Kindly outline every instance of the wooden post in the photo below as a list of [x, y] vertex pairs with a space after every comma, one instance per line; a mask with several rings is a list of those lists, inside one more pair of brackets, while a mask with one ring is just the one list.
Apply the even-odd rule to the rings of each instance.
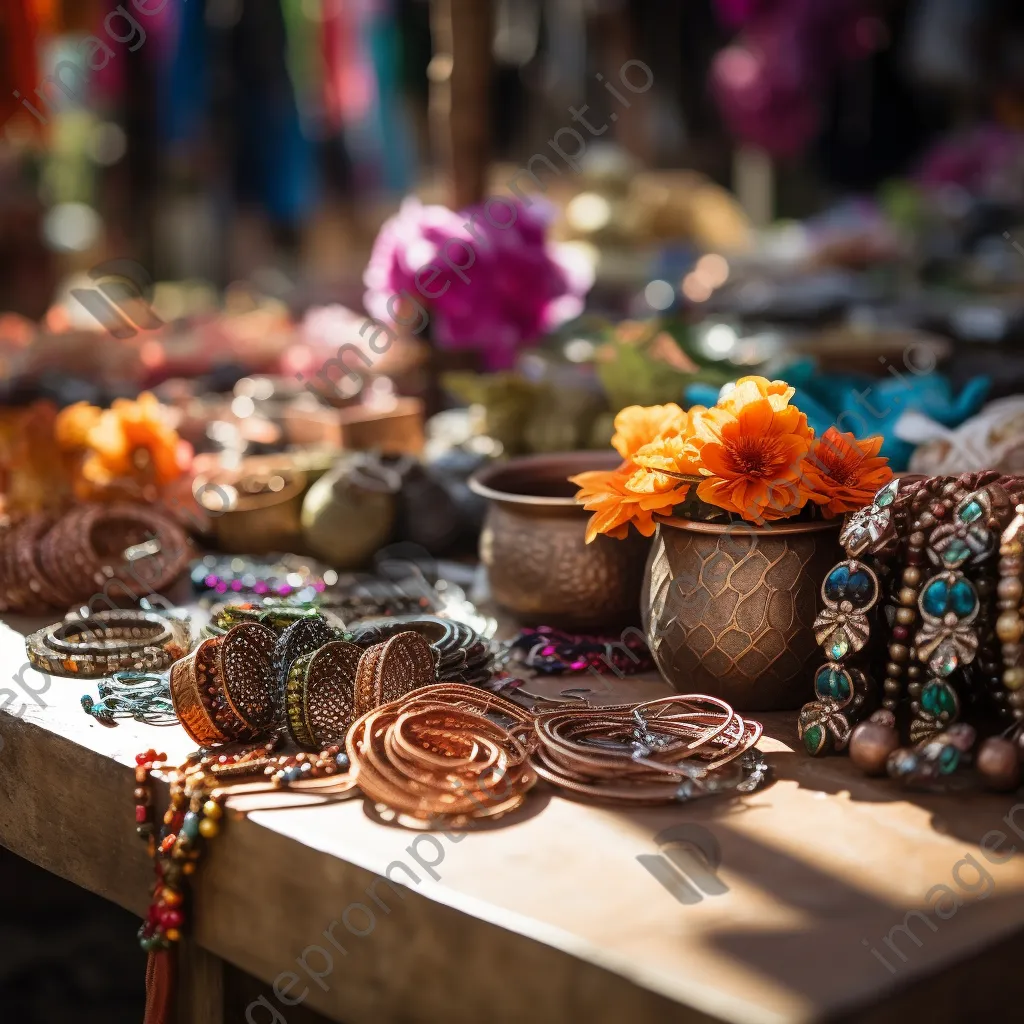
[[484, 0], [433, 0], [431, 18], [434, 55], [429, 66], [431, 127], [435, 153], [445, 171], [448, 204], [455, 210], [480, 201], [485, 197], [490, 137], [490, 98], [492, 23], [491, 3]]
[[224, 962], [218, 957], [199, 946], [192, 939], [181, 942], [178, 951], [174, 1014], [175, 1024], [225, 1024], [224, 975]]

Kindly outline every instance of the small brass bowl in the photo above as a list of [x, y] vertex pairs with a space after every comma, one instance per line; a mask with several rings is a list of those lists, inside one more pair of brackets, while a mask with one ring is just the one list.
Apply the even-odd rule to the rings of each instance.
[[601, 536], [589, 545], [584, 542], [589, 513], [574, 501], [575, 486], [566, 478], [586, 471], [615, 469], [621, 461], [614, 453], [585, 451], [522, 457], [490, 465], [470, 477], [469, 488], [489, 501], [480, 543], [480, 558], [487, 568], [494, 601], [524, 624], [546, 624], [573, 629], [600, 629], [639, 623], [639, 598], [649, 541], [633, 532], [622, 542]]
[[292, 551], [301, 545], [300, 511], [307, 484], [306, 473], [293, 468], [287, 459], [257, 456], [244, 459], [239, 470], [223, 470], [196, 477], [192, 485], [197, 503], [211, 516], [217, 548], [226, 552], [258, 555], [278, 551]]

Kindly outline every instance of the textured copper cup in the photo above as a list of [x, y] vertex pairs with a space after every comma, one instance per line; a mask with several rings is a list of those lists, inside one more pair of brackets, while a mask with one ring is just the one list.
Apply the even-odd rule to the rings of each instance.
[[585, 471], [614, 469], [621, 460], [611, 452], [574, 452], [517, 458], [487, 467], [470, 478], [469, 487], [490, 502], [479, 544], [481, 560], [487, 568], [494, 601], [524, 624], [547, 624], [573, 629], [598, 629], [639, 622], [639, 595], [649, 541], [633, 533], [622, 542], [601, 536], [589, 545], [584, 542], [589, 513], [573, 501], [576, 488], [566, 478]]
[[648, 559], [642, 599], [644, 630], [655, 661], [662, 675], [678, 692], [702, 692], [724, 699], [741, 712], [797, 709], [805, 702], [809, 677], [822, 659], [811, 628], [818, 610], [820, 581], [842, 554], [837, 540], [840, 522], [780, 523], [759, 528], [749, 524], [721, 525], [663, 517]]

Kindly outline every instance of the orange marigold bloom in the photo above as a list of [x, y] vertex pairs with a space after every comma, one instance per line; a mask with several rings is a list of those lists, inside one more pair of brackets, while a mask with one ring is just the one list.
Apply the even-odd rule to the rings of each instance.
[[680, 435], [658, 438], [640, 448], [633, 457], [632, 461], [647, 470], [654, 471], [660, 475], [667, 474], [678, 474], [686, 476], [697, 476], [700, 471], [700, 462], [698, 452], [693, 442], [692, 426], [694, 417], [707, 412], [702, 406], [691, 409], [685, 432]]
[[823, 497], [825, 514], [831, 517], [857, 510], [871, 503], [874, 494], [892, 478], [893, 474], [886, 459], [878, 455], [884, 439], [879, 436], [859, 440], [851, 433], [844, 433], [832, 426], [812, 446], [804, 462], [803, 470], [808, 484]]
[[634, 493], [626, 487], [637, 473], [637, 467], [627, 460], [614, 470], [584, 472], [568, 479], [580, 488], [575, 497], [578, 503], [593, 514], [587, 526], [586, 542], [590, 544], [600, 533], [624, 540], [632, 523], [644, 537], [652, 536], [656, 527], [654, 515], [667, 514], [685, 497], [687, 485], [678, 486], [678, 481], [671, 481], [672, 487], [664, 490], [654, 487], [647, 493]]
[[757, 523], [788, 517], [819, 496], [806, 481], [800, 468], [814, 438], [804, 414], [788, 404], [793, 391], [779, 382], [768, 382], [763, 378], [744, 378], [719, 406], [692, 414], [691, 421], [693, 430], [692, 445], [701, 462], [701, 472], [706, 478], [698, 487], [697, 496], [704, 501]]
[[614, 420], [615, 432], [611, 444], [623, 459], [631, 459], [639, 449], [658, 438], [679, 435], [687, 428], [688, 416], [677, 404], [670, 403], [665, 405], [648, 407], [630, 406], [619, 412]]
[[101, 410], [82, 402], [66, 408], [57, 418], [54, 434], [63, 450], [81, 454], [80, 474], [76, 482], [76, 493], [83, 498], [103, 497], [104, 490], [128, 488], [129, 493], [148, 486], [162, 487], [180, 478], [188, 463], [190, 448], [165, 420], [165, 410], [152, 394], [144, 393], [136, 400], [117, 399], [109, 410]]

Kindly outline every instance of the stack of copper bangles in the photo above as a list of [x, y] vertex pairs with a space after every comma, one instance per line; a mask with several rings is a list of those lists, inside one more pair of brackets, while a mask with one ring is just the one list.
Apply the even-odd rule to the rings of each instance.
[[400, 632], [413, 631], [423, 636], [430, 645], [434, 657], [437, 680], [476, 685], [481, 685], [489, 681], [493, 672], [494, 655], [488, 642], [467, 624], [431, 615], [403, 616], [354, 625], [352, 641], [361, 647], [380, 643]]
[[702, 694], [661, 698], [644, 704], [577, 709], [560, 709], [540, 713], [534, 722], [538, 742], [532, 762], [539, 776], [572, 794], [620, 802], [652, 804], [709, 794], [729, 788], [752, 790], [761, 782], [767, 769], [763, 764], [744, 759], [728, 773], [721, 770], [752, 749], [763, 732], [760, 723], [742, 719], [726, 702]]
[[[40, 612], [49, 607], [64, 608], [89, 599], [99, 590], [106, 596], [136, 598], [165, 589], [186, 567], [191, 556], [191, 547], [183, 528], [151, 506], [125, 503], [78, 506], [56, 520], [43, 513], [28, 516], [0, 537], [0, 608], [28, 612]], [[128, 550], [137, 547], [134, 559]]]
[[225, 634], [203, 640], [193, 653], [172, 665], [170, 676], [170, 691], [173, 705], [181, 723], [192, 738], [202, 746], [252, 740], [265, 735], [276, 727], [280, 714], [278, 691], [272, 680], [273, 655], [276, 637], [272, 630], [258, 623], [246, 622], [235, 626]]
[[160, 672], [187, 653], [190, 644], [188, 624], [153, 613], [134, 610], [97, 611], [86, 618], [74, 616], [30, 635], [25, 642], [30, 665], [47, 674], [93, 678], [108, 676], [119, 671]]
[[[499, 696], [460, 684], [438, 684], [417, 689], [401, 699], [367, 712], [350, 729], [345, 744], [357, 785], [368, 799], [416, 822], [455, 827], [472, 820], [498, 817], [518, 808], [538, 778], [528, 759], [533, 744], [532, 715]], [[507, 727], [494, 721], [496, 715], [508, 721]]]

